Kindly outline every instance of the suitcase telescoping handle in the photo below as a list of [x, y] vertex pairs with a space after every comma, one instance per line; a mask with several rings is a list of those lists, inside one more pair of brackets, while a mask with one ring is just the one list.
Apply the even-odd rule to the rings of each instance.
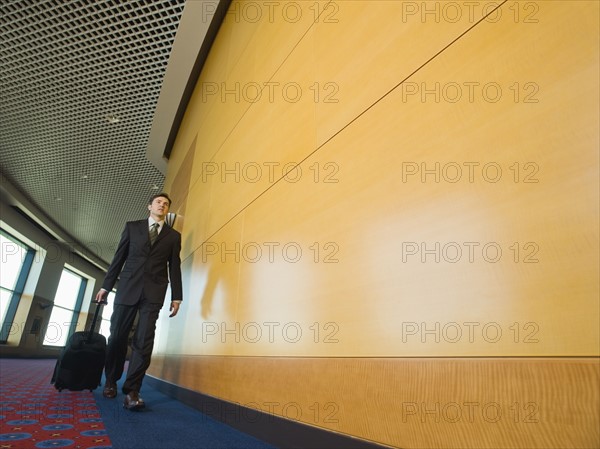
[[92, 336], [94, 332], [97, 320], [101, 307], [104, 303], [97, 303], [96, 309], [95, 310], [94, 315], [89, 333], [86, 342], [90, 344], [92, 340]]

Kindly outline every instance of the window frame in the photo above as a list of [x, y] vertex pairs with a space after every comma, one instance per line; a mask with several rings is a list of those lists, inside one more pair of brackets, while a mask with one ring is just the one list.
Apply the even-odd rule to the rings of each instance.
[[81, 280], [75, 303], [72, 309], [57, 305], [53, 302], [52, 310], [51, 308], [49, 318], [50, 318], [55, 307], [72, 312], [69, 328], [67, 332], [67, 337], [64, 345], [52, 344], [44, 343], [48, 330], [48, 326], [50, 323], [47, 324], [42, 338], [42, 346], [48, 348], [58, 348], [63, 347], [67, 344], [68, 340], [73, 334], [76, 331], [77, 325], [81, 312], [83, 301], [87, 287], [88, 278], [76, 272], [76, 271], [65, 265], [60, 275], [65, 271], [80, 278]]
[[24, 289], [33, 264], [36, 251], [30, 246], [6, 231], [0, 227], [0, 234], [27, 250], [23, 261], [13, 290], [3, 287], [0, 288], [5, 291], [11, 292], [11, 297], [8, 304], [5, 315], [0, 328], [0, 344], [6, 344], [9, 336]]

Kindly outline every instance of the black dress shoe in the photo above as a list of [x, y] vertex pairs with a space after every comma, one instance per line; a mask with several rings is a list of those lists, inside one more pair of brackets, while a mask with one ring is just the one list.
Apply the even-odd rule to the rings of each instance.
[[106, 381], [103, 391], [103, 396], [107, 398], [115, 398], [117, 395], [117, 387], [115, 383], [110, 382]]
[[123, 407], [129, 410], [139, 410], [145, 408], [145, 403], [137, 391], [130, 391], [125, 397]]

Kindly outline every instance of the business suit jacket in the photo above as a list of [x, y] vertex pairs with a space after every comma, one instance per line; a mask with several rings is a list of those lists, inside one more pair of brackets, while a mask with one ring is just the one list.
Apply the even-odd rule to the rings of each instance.
[[165, 223], [154, 244], [150, 246], [148, 219], [136, 221], [127, 222], [113, 259], [108, 269], [102, 288], [111, 291], [120, 273], [120, 279], [115, 298], [115, 304], [134, 305], [144, 296], [149, 303], [162, 307], [170, 279], [172, 300], [182, 300], [182, 287], [180, 261], [181, 235]]

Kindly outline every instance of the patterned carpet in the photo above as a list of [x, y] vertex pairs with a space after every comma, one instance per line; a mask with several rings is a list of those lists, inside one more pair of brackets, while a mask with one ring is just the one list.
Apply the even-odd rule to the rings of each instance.
[[74, 392], [64, 390], [59, 393], [50, 383], [53, 365], [47, 360], [11, 359], [0, 359], [0, 448], [21, 449], [47, 448], [98, 449], [113, 448], [101, 418], [93, 393], [88, 391]]

